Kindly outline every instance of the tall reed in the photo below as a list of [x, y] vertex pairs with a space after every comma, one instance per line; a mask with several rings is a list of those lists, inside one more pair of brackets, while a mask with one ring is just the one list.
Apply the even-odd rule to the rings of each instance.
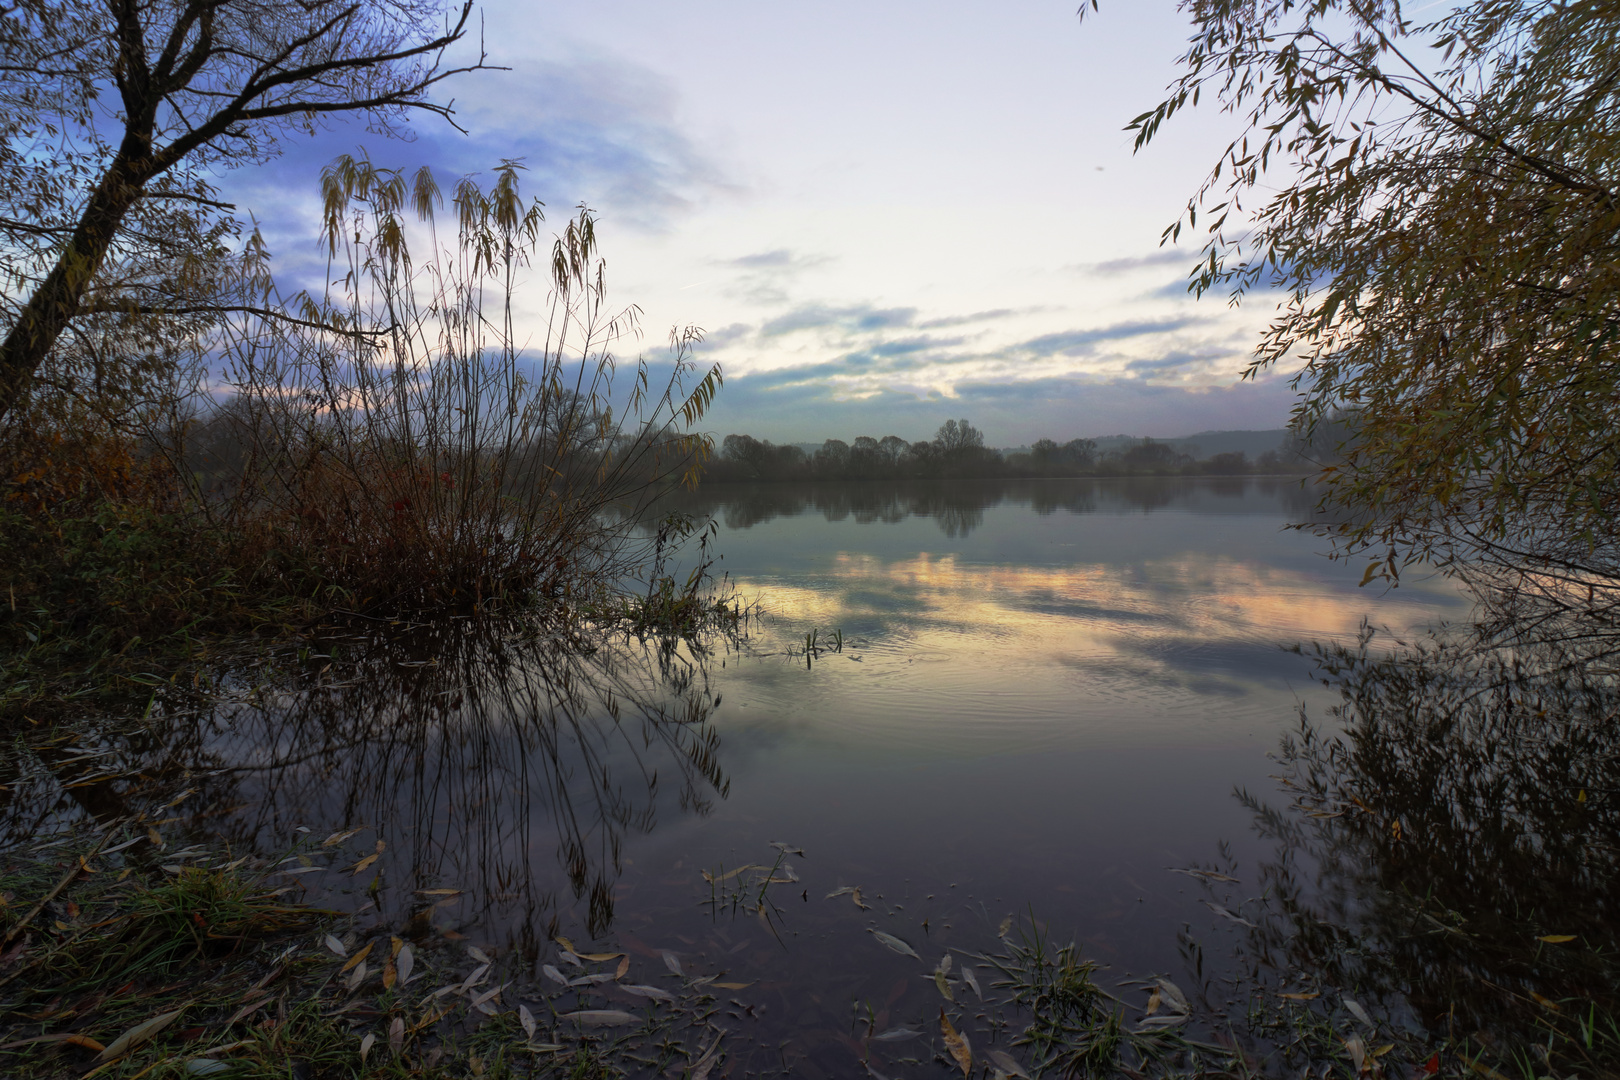
[[[618, 347], [638, 334], [639, 308], [610, 311], [594, 216], [583, 206], [544, 252], [542, 204], [519, 194], [519, 164], [504, 162], [488, 190], [465, 178], [454, 186], [455, 234], [441, 241], [436, 219], [443, 197], [429, 169], [405, 173], [344, 156], [322, 171], [329, 286], [324, 297], [297, 297], [292, 318], [250, 318], [232, 325], [222, 354], [227, 402], [209, 412], [191, 435], [187, 459], [202, 506], [283, 572], [305, 574], [357, 606], [381, 609], [512, 600], [587, 600], [615, 587], [644, 554], [638, 520], [653, 498], [677, 482], [691, 483], [713, 446], [694, 429], [722, 383], [719, 366], [701, 372], [692, 357], [702, 331], [672, 330], [667, 378], [638, 358], [628, 387], [616, 383]], [[532, 341], [526, 336], [525, 275], [532, 267], [543, 271], [550, 292]], [[430, 255], [418, 261], [411, 248], [426, 241]]]

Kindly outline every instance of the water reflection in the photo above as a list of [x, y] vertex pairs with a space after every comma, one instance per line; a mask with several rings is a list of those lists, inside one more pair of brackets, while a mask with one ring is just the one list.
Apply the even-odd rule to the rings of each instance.
[[[336, 635], [252, 670], [225, 673], [226, 699], [209, 705], [186, 693], [159, 698], [141, 723], [102, 730], [19, 757], [6, 768], [3, 825], [11, 843], [31, 835], [49, 818], [84, 813], [103, 819], [143, 812], [153, 818], [178, 788], [190, 790], [181, 812], [231, 843], [267, 852], [284, 848], [300, 827], [317, 835], [366, 826], [380, 843], [378, 902], [404, 923], [414, 889], [449, 886], [472, 894], [458, 918], [477, 921], [494, 914], [535, 941], [559, 906], [559, 887], [584, 903], [592, 934], [607, 930], [627, 837], [648, 834], [669, 816], [704, 815], [727, 794], [704, 655], [624, 640], [590, 642], [459, 619], [409, 633]], [[300, 880], [323, 892], [327, 876]]]
[[[1330, 985], [1408, 1010], [1435, 1040], [1472, 1036], [1500, 1055], [1539, 1043], [1560, 1059], [1535, 1066], [1554, 1074], [1592, 1065], [1593, 1044], [1574, 1024], [1612, 1016], [1617, 1007], [1615, 950], [1620, 939], [1620, 694], [1612, 678], [1549, 646], [1481, 654], [1456, 646], [1381, 652], [1365, 637], [1357, 647], [1321, 651], [1320, 671], [1343, 695], [1332, 719], [1342, 736], [1305, 724], [1283, 749], [1292, 806], [1244, 792], [1241, 797], [1274, 852], [1262, 861], [1259, 888], [1271, 898], [1247, 944], [1248, 957], [1274, 973], [1310, 972]], [[1599, 1057], [1620, 1052], [1604, 1035], [1594, 1050]]]
[[817, 514], [829, 522], [852, 520], [857, 524], [898, 523], [909, 517], [931, 518], [948, 539], [964, 538], [984, 524], [986, 510], [995, 507], [1026, 507], [1043, 516], [1059, 512], [1081, 514], [1198, 506], [1212, 501], [1251, 501], [1271, 509], [1281, 506], [1302, 517], [1311, 511], [1317, 497], [1296, 478], [1140, 478], [1113, 479], [797, 484], [713, 484], [680, 501], [694, 513], [718, 519], [728, 530], [742, 530], [780, 518]]

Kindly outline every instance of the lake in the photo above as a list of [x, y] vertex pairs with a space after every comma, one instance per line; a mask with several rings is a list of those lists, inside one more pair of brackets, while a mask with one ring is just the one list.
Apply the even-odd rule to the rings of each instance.
[[[714, 573], [757, 609], [742, 642], [667, 649], [632, 640], [596, 649], [548, 633], [493, 639], [469, 620], [375, 634], [345, 631], [227, 682], [224, 705], [166, 699], [125, 751], [148, 780], [188, 787], [194, 820], [238, 844], [271, 851], [359, 830], [289, 861], [288, 881], [359, 920], [490, 955], [524, 978], [564, 965], [555, 938], [582, 954], [627, 952], [639, 978], [708, 977], [727, 988], [715, 1020], [733, 1030], [733, 1076], [777, 1066], [808, 1077], [858, 1072], [871, 1029], [929, 1030], [942, 993], [928, 974], [948, 951], [959, 958], [993, 948], [1008, 919], [1078, 942], [1111, 988], [1148, 974], [1167, 975], [1217, 1006], [1274, 846], [1239, 792], [1281, 803], [1270, 753], [1306, 710], [1321, 719], [1335, 698], [1294, 645], [1353, 640], [1364, 619], [1401, 636], [1468, 615], [1467, 603], [1448, 582], [1411, 575], [1396, 589], [1360, 584], [1363, 566], [1324, 559], [1325, 540], [1286, 527], [1308, 515], [1313, 497], [1293, 480], [1249, 478], [707, 488], [666, 506], [716, 521]], [[927, 1059], [922, 1041], [901, 1039], [871, 1050], [870, 1066], [887, 1074]], [[103, 816], [128, 790], [89, 782], [67, 794]], [[600, 986], [568, 991], [585, 1007], [631, 1008], [639, 1000]], [[976, 1043], [994, 1037], [995, 1015], [967, 1008]]]

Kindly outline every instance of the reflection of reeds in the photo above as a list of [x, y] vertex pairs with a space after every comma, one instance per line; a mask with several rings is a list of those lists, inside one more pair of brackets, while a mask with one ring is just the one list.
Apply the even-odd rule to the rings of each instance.
[[[624, 839], [651, 830], [670, 812], [703, 814], [728, 793], [702, 658], [688, 650], [629, 640], [579, 637], [567, 624], [517, 624], [458, 618], [418, 629], [403, 640], [365, 636], [331, 639], [301, 662], [290, 652], [215, 705], [194, 702], [168, 713], [161, 697], [139, 725], [82, 733], [79, 744], [106, 747], [99, 778], [67, 792], [79, 774], [60, 754], [16, 762], [4, 811], [7, 827], [25, 834], [72, 798], [110, 813], [129, 814], [184, 783], [197, 790], [187, 805], [216, 808], [206, 823], [248, 850], [279, 845], [295, 823], [329, 831], [366, 823], [388, 838], [382, 899], [406, 922], [412, 888], [448, 885], [471, 892], [476, 909], [518, 906], [526, 917], [513, 921], [540, 942], [556, 902], [546, 881], [560, 871], [574, 897], [585, 900], [593, 934], [609, 925]], [[244, 675], [225, 673], [221, 683], [229, 689]], [[549, 844], [535, 831], [550, 828]]]
[[1333, 734], [1305, 719], [1282, 752], [1290, 807], [1239, 793], [1277, 853], [1261, 866], [1267, 912], [1247, 935], [1245, 964], [1280, 973], [1304, 971], [1328, 986], [1357, 990], [1364, 1001], [1382, 1001], [1425, 1026], [1435, 1044], [1517, 1075], [1516, 1053], [1535, 1066], [1523, 1075], [1613, 1073], [1620, 1064], [1612, 1018], [1620, 1013], [1614, 957], [1620, 934], [1620, 757], [1620, 695], [1611, 677], [1565, 643], [1518, 643], [1514, 650], [1479, 650], [1471, 643], [1440, 643], [1381, 652], [1368, 632], [1356, 646], [1318, 649], [1321, 675], [1342, 694]]
[[652, 496], [679, 479], [691, 479], [710, 446], [691, 430], [721, 383], [718, 367], [693, 380], [695, 329], [673, 335], [668, 382], [659, 390], [645, 361], [615, 393], [616, 348], [637, 331], [637, 309], [609, 312], [593, 218], [584, 210], [562, 231], [545, 263], [552, 305], [539, 347], [527, 347], [517, 324], [521, 274], [540, 247], [541, 209], [518, 196], [515, 165], [502, 168], [491, 191], [464, 179], [453, 194], [459, 224], [453, 242], [415, 262], [405, 242], [407, 203], [428, 219], [440, 194], [424, 169], [410, 193], [403, 174], [342, 157], [322, 176], [335, 296], [306, 301], [303, 322], [259, 321], [237, 327], [225, 350], [231, 401], [206, 416], [189, 437], [187, 473], [200, 476], [202, 505], [286, 573], [305, 573], [352, 606], [366, 608], [490, 602], [515, 597], [592, 598], [623, 575], [638, 513]]

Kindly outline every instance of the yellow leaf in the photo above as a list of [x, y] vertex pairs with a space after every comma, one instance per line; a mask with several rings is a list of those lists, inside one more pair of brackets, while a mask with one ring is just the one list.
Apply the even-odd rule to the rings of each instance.
[[1538, 937], [1537, 940], [1547, 943], [1554, 944], [1563, 944], [1575, 940], [1576, 935], [1560, 934], [1548, 935]]
[[627, 974], [630, 966], [630, 961], [628, 955], [625, 955], [618, 966], [615, 975], [615, 980], [622, 979]]
[[366, 958], [374, 946], [375, 942], [371, 942], [351, 957], [347, 961], [340, 969], [340, 974], [347, 972], [353, 968]]
[[353, 872], [357, 876], [361, 873], [377, 860], [379, 856], [375, 853], [360, 860], [356, 865]]
[[1561, 1011], [1561, 1006], [1557, 1003], [1546, 997], [1531, 990], [1530, 995], [1536, 1002], [1544, 1007], [1557, 1011]]
[[616, 953], [596, 953], [592, 954], [582, 953], [575, 953], [582, 959], [594, 962], [607, 962], [627, 954], [614, 952]]
[[964, 1077], [971, 1075], [972, 1064], [972, 1054], [970, 1045], [966, 1037], [962, 1035], [953, 1027], [942, 1006], [939, 1013], [940, 1026], [943, 1038], [951, 1054], [963, 1072]]
[[383, 986], [385, 990], [390, 989], [394, 986], [398, 978], [396, 963], [393, 959], [389, 959], [385, 964], [382, 977]]
[[1311, 992], [1309, 993], [1282, 993], [1277, 996], [1289, 1000], [1301, 1001], [1312, 1000], [1320, 997], [1320, 992]]
[[713, 986], [730, 990], [741, 990], [753, 985], [753, 982], [713, 982]]
[[120, 1057], [148, 1041], [175, 1020], [184, 1011], [184, 1007], [152, 1018], [126, 1032], [104, 1048], [95, 1060], [98, 1064], [108, 1062]]
[[562, 936], [558, 936], [554, 938], [556, 943], [560, 945], [566, 950], [577, 955], [577, 951], [569, 939]]

